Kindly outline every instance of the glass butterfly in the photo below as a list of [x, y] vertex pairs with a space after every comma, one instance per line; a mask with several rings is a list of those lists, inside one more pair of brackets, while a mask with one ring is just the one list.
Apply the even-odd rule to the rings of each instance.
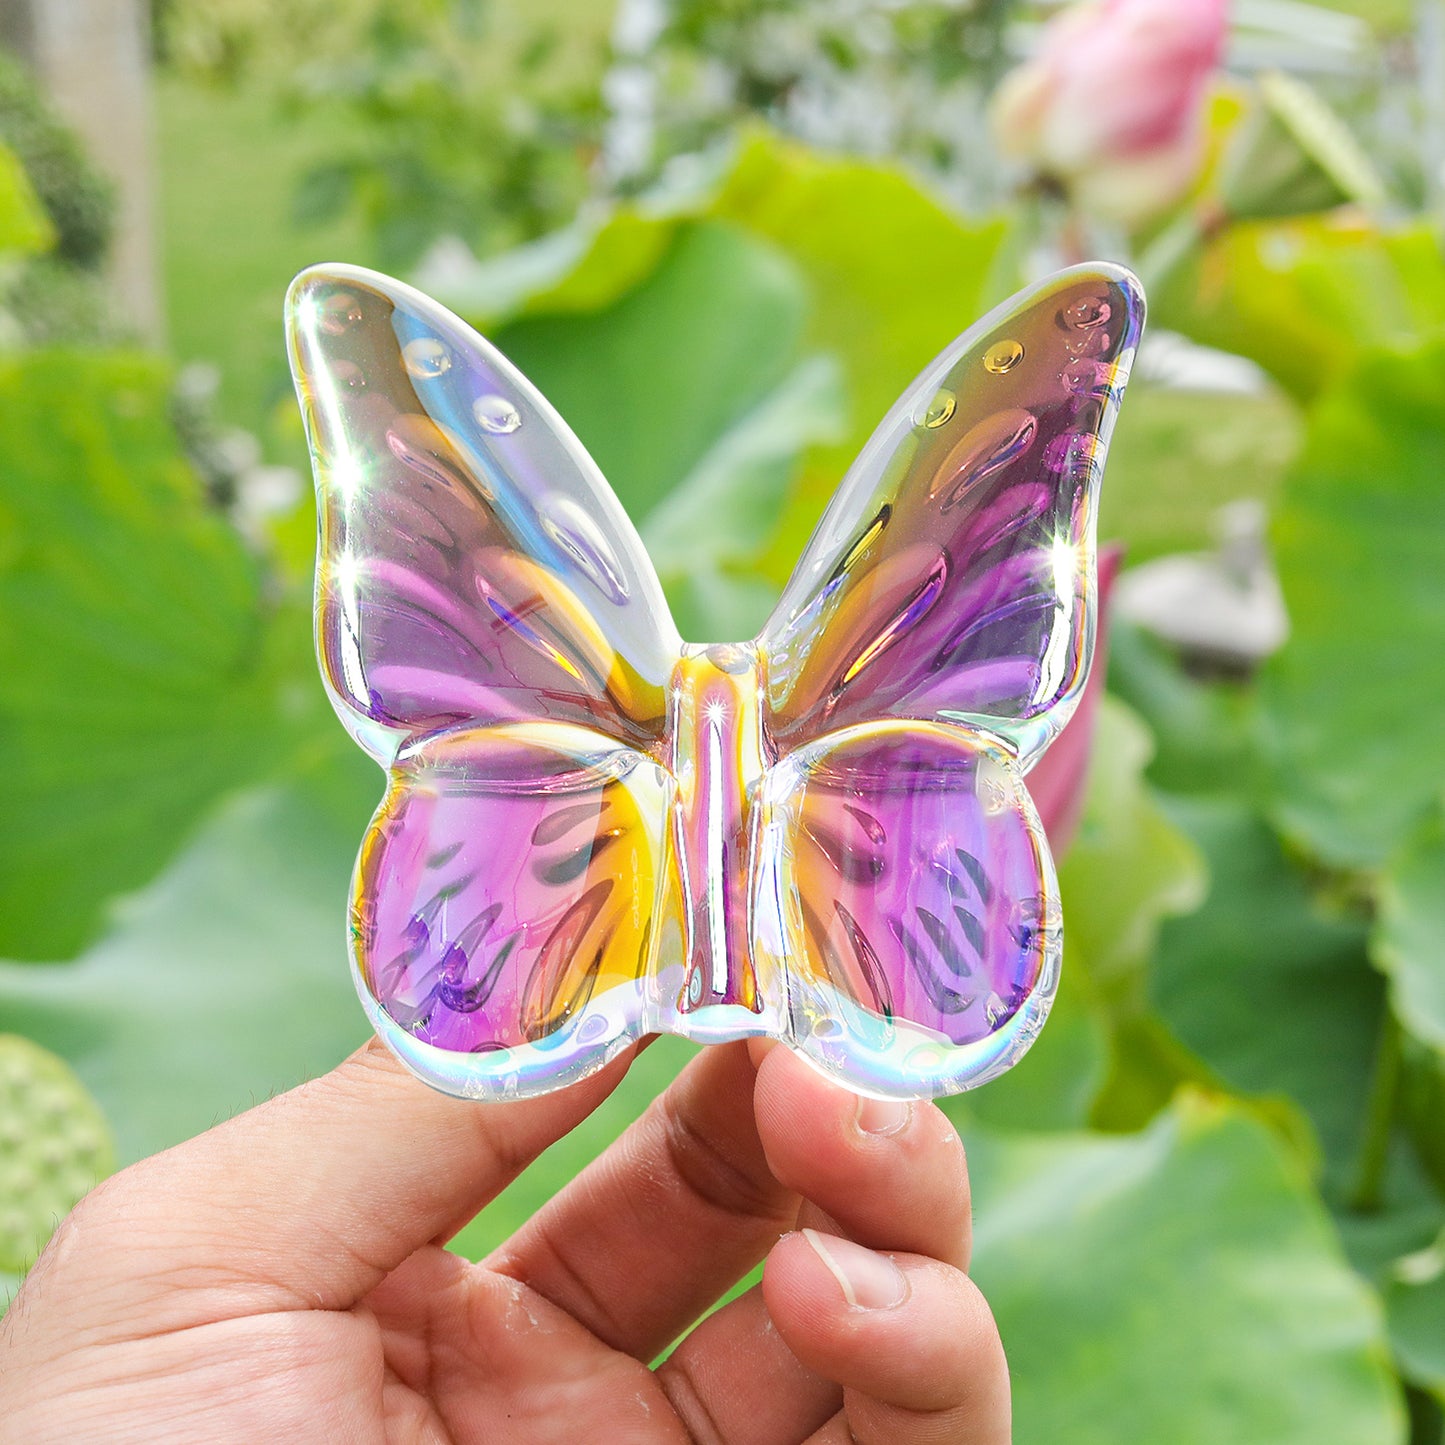
[[448, 311], [401, 283], [359, 268], [326, 265], [302, 273], [288, 296], [289, 344], [319, 490], [318, 647], [326, 688], [345, 725], [390, 778], [358, 858], [351, 901], [351, 953], [359, 992], [378, 1034], [426, 1082], [457, 1095], [504, 1098], [538, 1093], [588, 1075], [642, 1034], [670, 1031], [703, 1042], [772, 1035], [857, 1092], [902, 1099], [960, 1091], [1006, 1070], [1039, 1032], [1057, 983], [1062, 938], [1055, 870], [1023, 776], [1069, 717], [1088, 669], [1094, 632], [1096, 502], [1104, 454], [1143, 322], [1143, 296], [1129, 272], [1102, 265], [1065, 270], [989, 314], [932, 362], [883, 421], [843, 480], [762, 632], [751, 643], [683, 644], [638, 536], [589, 455], [548, 402], [498, 351]]

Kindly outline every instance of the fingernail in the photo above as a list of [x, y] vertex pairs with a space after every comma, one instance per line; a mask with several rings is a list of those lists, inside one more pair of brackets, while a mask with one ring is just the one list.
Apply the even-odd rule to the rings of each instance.
[[813, 1230], [804, 1228], [801, 1232], [837, 1282], [850, 1308], [857, 1310], [889, 1309], [900, 1305], [909, 1295], [909, 1284], [900, 1269], [887, 1257], [847, 1240], [832, 1236], [824, 1236]]
[[876, 1135], [893, 1135], [903, 1131], [911, 1118], [913, 1107], [911, 1101], [888, 1100], [858, 1096], [856, 1119], [857, 1127], [863, 1132]]

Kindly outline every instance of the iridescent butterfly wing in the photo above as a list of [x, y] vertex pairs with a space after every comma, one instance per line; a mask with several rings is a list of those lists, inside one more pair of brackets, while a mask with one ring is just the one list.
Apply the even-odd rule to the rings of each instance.
[[303, 272], [287, 299], [291, 354], [318, 481], [317, 637], [323, 675], [332, 703], [359, 743], [389, 771], [389, 787], [358, 858], [351, 909], [352, 957], [360, 991], [377, 1031], [427, 1081], [457, 1094], [533, 1093], [591, 1072], [641, 1031], [672, 878], [667, 830], [673, 781], [655, 757], [665, 724], [665, 688], [680, 646], [654, 573], [630, 523], [585, 451], [544, 399], [498, 352], [446, 311], [398, 281], [340, 265]]
[[901, 1096], [955, 1092], [1007, 1069], [1039, 1030], [1056, 985], [1062, 934], [1052, 859], [1022, 778], [1070, 714], [1089, 667], [1094, 628], [1096, 500], [1105, 450], [1142, 324], [1143, 298], [1132, 276], [1114, 267], [1080, 267], [1057, 275], [994, 312], [941, 354], [885, 419], [840, 487], [758, 642], [766, 679], [765, 728], [778, 760], [764, 777], [754, 837], [752, 920], [758, 967], [787, 976], [790, 1041], [823, 1069], [866, 1091]]
[[1016, 1058], [1042, 1020], [1057, 972], [1059, 932], [1052, 866], [1021, 775], [1067, 716], [1087, 666], [1092, 630], [1093, 510], [1103, 449], [1140, 326], [1141, 301], [1124, 272], [1068, 272], [987, 319], [941, 356], [883, 424], [842, 487], [758, 642], [682, 648], [638, 538], [589, 457], [545, 401], [495, 350], [450, 314], [394, 280], [338, 266], [299, 277], [289, 303], [293, 361], [316, 466], [319, 499], [318, 644], [328, 694], [353, 735], [389, 772], [388, 791], [363, 844], [352, 895], [352, 958], [376, 1030], [422, 1078], [454, 1093], [499, 1096], [536, 1092], [585, 1075], [643, 1031], [662, 1028], [703, 1040], [772, 1033], [855, 1087], [883, 1094], [934, 1094], [978, 1083]]

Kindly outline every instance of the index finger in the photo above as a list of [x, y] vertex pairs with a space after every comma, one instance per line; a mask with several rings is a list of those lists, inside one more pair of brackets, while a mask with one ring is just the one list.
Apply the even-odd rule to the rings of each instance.
[[115, 1176], [86, 1198], [56, 1240], [62, 1252], [99, 1257], [111, 1309], [168, 1298], [166, 1328], [179, 1328], [193, 1316], [215, 1319], [270, 1309], [350, 1307], [420, 1246], [445, 1237], [493, 1198], [538, 1155], [597, 1107], [626, 1072], [624, 1060], [567, 1089], [529, 1100], [489, 1104], [442, 1095], [414, 1078], [374, 1039], [334, 1070]]

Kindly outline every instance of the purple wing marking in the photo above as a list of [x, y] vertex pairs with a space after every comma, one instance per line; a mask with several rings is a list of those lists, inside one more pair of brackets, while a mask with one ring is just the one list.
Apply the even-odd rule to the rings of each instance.
[[353, 899], [354, 952], [361, 980], [391, 1034], [455, 1056], [455, 1078], [463, 1085], [486, 1070], [466, 1057], [511, 1049], [507, 1067], [528, 1074], [554, 1067], [586, 1072], [626, 1039], [638, 1035], [651, 1004], [661, 916], [677, 902], [665, 841], [672, 782], [663, 768], [629, 749], [607, 744], [591, 731], [552, 724], [451, 731], [404, 751], [396, 763], [390, 789], [363, 845]]
[[766, 781], [761, 832], [764, 859], [755, 904], [762, 938], [789, 961], [790, 1016], [797, 1045], [830, 1071], [869, 1088], [930, 1093], [970, 1084], [1008, 1065], [1036, 1031], [1055, 983], [1061, 940], [1056, 884], [1045, 840], [1013, 756], [1003, 747], [964, 728], [903, 722], [851, 728], [805, 746], [772, 770]]

